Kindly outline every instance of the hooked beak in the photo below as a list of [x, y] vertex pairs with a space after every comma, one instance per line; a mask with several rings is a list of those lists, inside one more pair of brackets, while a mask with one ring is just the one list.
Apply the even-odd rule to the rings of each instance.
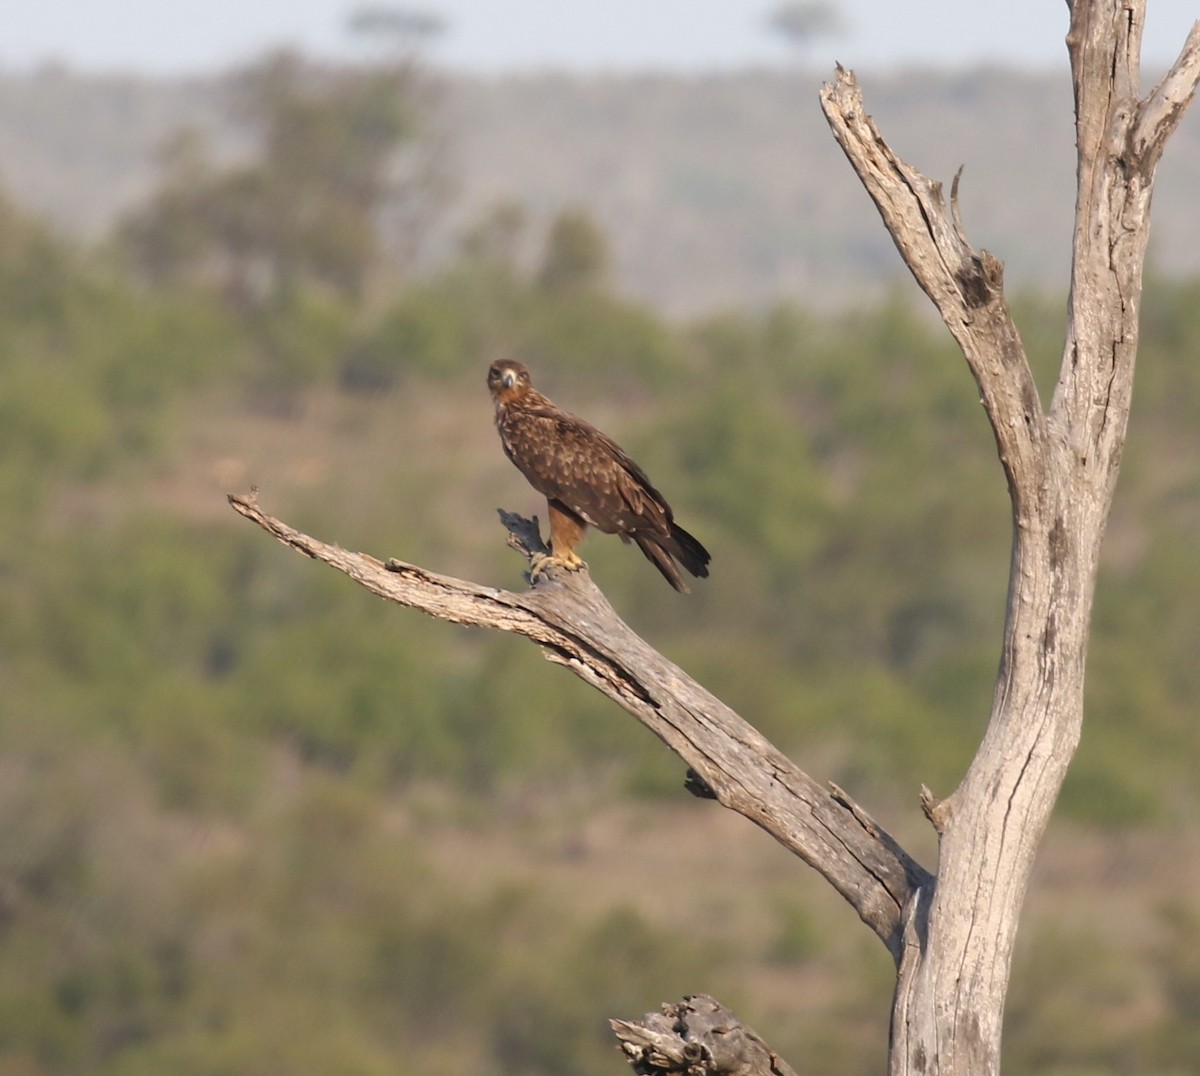
[[505, 389], [510, 389], [515, 385], [516, 379], [515, 371], [510, 370], [506, 370], [503, 375], [501, 380], [502, 384]]

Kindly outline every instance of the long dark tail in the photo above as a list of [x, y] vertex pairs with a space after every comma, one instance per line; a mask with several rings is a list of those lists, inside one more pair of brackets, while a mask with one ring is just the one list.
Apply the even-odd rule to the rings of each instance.
[[679, 564], [694, 576], [701, 578], [707, 577], [710, 554], [696, 538], [672, 521], [669, 536], [650, 531], [638, 531], [632, 536], [643, 553], [677, 591], [688, 593], [689, 588], [684, 581], [679, 570]]

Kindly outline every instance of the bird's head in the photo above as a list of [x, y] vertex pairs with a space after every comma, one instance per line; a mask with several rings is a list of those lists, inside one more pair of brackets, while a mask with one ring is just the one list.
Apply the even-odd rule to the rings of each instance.
[[530, 373], [523, 363], [513, 359], [503, 359], [493, 362], [489, 368], [487, 380], [490, 393], [498, 405], [503, 405], [529, 391], [531, 387]]

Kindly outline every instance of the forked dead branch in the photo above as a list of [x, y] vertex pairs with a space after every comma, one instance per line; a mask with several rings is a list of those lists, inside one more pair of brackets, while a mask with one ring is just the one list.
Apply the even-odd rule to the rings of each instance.
[[[840, 69], [820, 97], [831, 130], [876, 206], [905, 263], [963, 351], [989, 420], [1012, 501], [1013, 544], [1007, 614], [988, 728], [961, 785], [943, 800], [924, 799], [940, 839], [936, 877], [918, 864], [843, 792], [810, 778], [746, 722], [625, 626], [586, 574], [549, 568], [531, 590], [517, 594], [326, 545], [263, 513], [253, 497], [230, 497], [233, 508], [296, 550], [336, 567], [378, 595], [443, 619], [521, 634], [648, 726], [694, 773], [691, 786], [752, 820], [819, 871], [844, 896], [897, 960], [889, 1072], [989, 1076], [999, 1071], [1001, 1023], [1017, 923], [1035, 854], [1081, 732], [1086, 649], [1099, 554], [1126, 436], [1154, 168], [1200, 81], [1200, 22], [1194, 26], [1175, 65], [1145, 99], [1139, 97], [1139, 61], [1146, 0], [1074, 0], [1067, 39], [1075, 93], [1078, 187], [1066, 345], [1050, 405], [1040, 400], [1016, 325], [1005, 301], [1001, 261], [971, 246], [958, 210], [956, 177], [947, 208], [942, 188], [893, 153], [867, 112], [854, 74]], [[718, 1003], [699, 995], [636, 1022], [614, 1022], [630, 1063], [638, 1073], [790, 1073], [786, 1065]], [[511, 542], [529, 558], [544, 551], [531, 521], [506, 516]]]

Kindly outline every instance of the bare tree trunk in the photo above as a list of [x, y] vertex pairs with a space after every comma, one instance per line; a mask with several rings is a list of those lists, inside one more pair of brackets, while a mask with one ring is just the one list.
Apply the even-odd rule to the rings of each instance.
[[903, 258], [963, 349], [993, 429], [1012, 500], [1014, 537], [1003, 653], [987, 732], [962, 784], [943, 802], [926, 797], [926, 809], [940, 836], [937, 881], [914, 893], [893, 1011], [891, 1073], [993, 1074], [999, 1071], [1001, 1024], [1018, 918], [1038, 845], [1079, 739], [1083, 712], [1084, 669], [1099, 552], [1117, 477], [1129, 412], [1152, 182], [1159, 154], [1200, 79], [1200, 23], [1193, 30], [1173, 71], [1144, 102], [1138, 98], [1140, 44], [1145, 4], [1123, 0], [1076, 0], [1068, 40], [1075, 86], [1079, 185], [1067, 343], [1058, 386], [1048, 412], [1042, 408], [1016, 327], [1004, 302], [1001, 265], [991, 254], [971, 249], [958, 218], [956, 177], [948, 218], [939, 188], [894, 155], [866, 114], [855, 78], [842, 70], [821, 97], [832, 130], [877, 206]]
[[[896, 1075], [997, 1074], [1004, 1003], [1017, 924], [1036, 850], [1079, 738], [1083, 709], [1084, 667], [1099, 551], [1119, 468], [1131, 393], [1154, 167], [1200, 80], [1200, 22], [1195, 25], [1175, 66], [1147, 98], [1138, 99], [1138, 65], [1145, 0], [1074, 0], [1068, 43], [1075, 85], [1079, 181], [1068, 332], [1059, 381], [1049, 408], [1044, 409], [1003, 294], [1002, 264], [990, 254], [970, 247], [958, 215], [956, 178], [948, 214], [939, 188], [893, 153], [865, 112], [856, 78], [842, 69], [820, 98], [833, 132], [877, 207], [904, 260], [963, 350], [989, 418], [1013, 504], [1013, 552], [1002, 656], [987, 732], [963, 782], [943, 801], [923, 791], [924, 808], [940, 837], [939, 872], [931, 876], [839, 789], [823, 787], [622, 623], [585, 573], [546, 572], [531, 591], [519, 595], [326, 545], [261, 512], [254, 498], [230, 497], [233, 507], [294, 549], [333, 565], [376, 593], [443, 619], [519, 633], [642, 721], [690, 767], [688, 787], [745, 815], [822, 873], [888, 947], [898, 965], [889, 1071]], [[638, 1073], [791, 1073], [757, 1036], [711, 998], [695, 997], [634, 1023], [613, 1023], [630, 1061]], [[535, 524], [509, 515], [510, 542], [529, 557], [540, 550]]]

